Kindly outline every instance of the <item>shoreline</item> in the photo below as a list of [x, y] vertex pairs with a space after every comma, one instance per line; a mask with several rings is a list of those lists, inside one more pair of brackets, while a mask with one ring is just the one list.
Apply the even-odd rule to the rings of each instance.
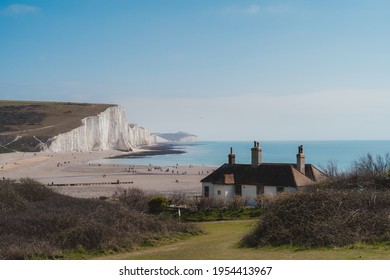
[[122, 158], [142, 158], [150, 156], [168, 155], [173, 154], [182, 154], [186, 153], [186, 151], [179, 149], [175, 148], [180, 145], [179, 144], [171, 142], [167, 142], [169, 143], [158, 143], [154, 145], [146, 146], [141, 147], [141, 148], [131, 152], [126, 152], [125, 154], [117, 155], [110, 157], [111, 159]]
[[[196, 166], [174, 166], [114, 164], [92, 163], [100, 159], [118, 157], [129, 153], [112, 150], [109, 151], [97, 151], [80, 153], [73, 152], [53, 153], [49, 152], [25, 153], [20, 152], [0, 154], [0, 179], [9, 179], [32, 178], [62, 194], [78, 197], [91, 198], [110, 197], [122, 189], [139, 188], [146, 192], [167, 194], [174, 193], [184, 193], [190, 195], [198, 195], [201, 191], [201, 180], [216, 167]], [[143, 154], [147, 151], [144, 147], [134, 152]]]

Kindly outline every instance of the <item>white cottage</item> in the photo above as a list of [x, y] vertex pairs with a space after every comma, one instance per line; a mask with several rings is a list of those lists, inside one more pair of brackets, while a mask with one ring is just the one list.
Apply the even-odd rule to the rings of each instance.
[[252, 154], [251, 159], [251, 164], [236, 164], [232, 148], [228, 157], [228, 163], [223, 165], [205, 178], [201, 180], [202, 186], [202, 196], [209, 198], [220, 199], [224, 201], [230, 201], [235, 195], [239, 195], [246, 199], [248, 205], [256, 205], [255, 199], [258, 194], [264, 194], [275, 195], [281, 192], [296, 192], [299, 187], [310, 185], [314, 184], [325, 179], [326, 175], [316, 167], [310, 164], [305, 164], [305, 157], [303, 151], [303, 146], [298, 146], [297, 163], [262, 163], [262, 151], [258, 142], [254, 142], [254, 146], [251, 150]]

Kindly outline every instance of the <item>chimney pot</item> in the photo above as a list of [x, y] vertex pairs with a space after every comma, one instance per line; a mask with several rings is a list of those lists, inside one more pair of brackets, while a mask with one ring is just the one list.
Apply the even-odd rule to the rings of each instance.
[[228, 161], [229, 165], [234, 165], [235, 163], [235, 154], [233, 153], [233, 149], [231, 146], [230, 150], [230, 154], [228, 156]]
[[305, 156], [303, 152], [303, 145], [301, 145], [298, 147], [297, 162], [297, 170], [304, 174], [305, 174]]
[[252, 167], [256, 167], [260, 165], [262, 162], [262, 151], [260, 147], [259, 142], [254, 141], [254, 147], [250, 150], [252, 151], [251, 158], [251, 165]]

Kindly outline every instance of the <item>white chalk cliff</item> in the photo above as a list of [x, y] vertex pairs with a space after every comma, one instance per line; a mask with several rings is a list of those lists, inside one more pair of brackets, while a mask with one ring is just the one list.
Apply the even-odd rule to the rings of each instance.
[[57, 135], [50, 140], [47, 150], [54, 152], [62, 152], [66, 151], [83, 152], [109, 150], [122, 150], [129, 151], [136, 147], [147, 145], [155, 143], [155, 137], [150, 134], [148, 130], [135, 124], [128, 124], [124, 112], [120, 106], [114, 106], [107, 109], [96, 116], [92, 116], [82, 119], [82, 123], [80, 127], [74, 129], [68, 132]]

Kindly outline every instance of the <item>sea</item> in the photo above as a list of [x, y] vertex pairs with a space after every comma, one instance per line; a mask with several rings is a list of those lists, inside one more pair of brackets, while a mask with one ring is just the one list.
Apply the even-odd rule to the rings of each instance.
[[[324, 168], [331, 163], [337, 166], [339, 171], [346, 171], [351, 168], [354, 161], [357, 161], [369, 153], [375, 157], [380, 156], [385, 157], [390, 151], [390, 140], [369, 140], [365, 141], [264, 141], [260, 142], [263, 162], [272, 163], [295, 163], [298, 150], [298, 146], [303, 145], [306, 163], [310, 163], [320, 168]], [[207, 166], [217, 167], [227, 162], [231, 147], [236, 157], [236, 163], [250, 163], [251, 159], [251, 148], [254, 146], [253, 141], [199, 141], [201, 142], [181, 143], [175, 143], [173, 148], [185, 152], [180, 154], [172, 154], [149, 156], [134, 158], [126, 158], [108, 159], [100, 160], [99, 163], [114, 164], [172, 166], [178, 165]]]

